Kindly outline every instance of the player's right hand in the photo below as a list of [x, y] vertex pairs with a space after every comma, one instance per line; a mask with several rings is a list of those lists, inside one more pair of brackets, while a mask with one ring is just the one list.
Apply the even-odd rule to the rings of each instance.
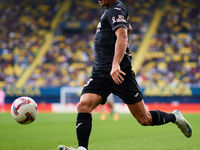
[[124, 82], [124, 77], [123, 79], [122, 75], [127, 75], [122, 71], [121, 70], [119, 64], [116, 64], [112, 66], [112, 70], [111, 70], [110, 74], [113, 80], [117, 85], [122, 84], [123, 80]]

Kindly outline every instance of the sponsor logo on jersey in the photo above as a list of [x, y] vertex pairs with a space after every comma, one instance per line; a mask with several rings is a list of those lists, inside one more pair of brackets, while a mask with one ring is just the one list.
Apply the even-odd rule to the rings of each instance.
[[112, 18], [113, 24], [116, 22], [114, 15]]
[[117, 22], [125, 22], [126, 23], [127, 22], [124, 17], [123, 15], [118, 15], [118, 18], [116, 20], [114, 16], [112, 18], [112, 22], [113, 24]]
[[113, 9], [120, 10], [121, 10], [121, 8], [116, 7]]
[[123, 15], [118, 15], [118, 19], [116, 19], [116, 22], [126, 22], [126, 20], [125, 20]]

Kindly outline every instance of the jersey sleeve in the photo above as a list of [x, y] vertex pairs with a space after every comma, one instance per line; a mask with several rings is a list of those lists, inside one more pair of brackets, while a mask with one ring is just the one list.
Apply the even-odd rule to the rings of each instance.
[[120, 7], [114, 7], [110, 9], [107, 15], [110, 25], [112, 26], [112, 30], [114, 31], [120, 27], [124, 27], [124, 28], [128, 29], [129, 22], [129, 18], [127, 12], [126, 14], [125, 10]]

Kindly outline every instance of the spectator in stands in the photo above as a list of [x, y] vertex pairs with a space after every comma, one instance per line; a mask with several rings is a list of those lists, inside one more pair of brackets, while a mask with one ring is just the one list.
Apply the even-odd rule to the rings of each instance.
[[25, 69], [27, 69], [37, 54], [41, 45], [42, 45], [45, 32], [50, 29], [50, 23], [55, 15], [59, 7], [59, 3], [64, 0], [39, 1], [41, 0], [30, 1], [26, 0], [16, 1], [2, 1], [0, 4], [0, 66], [2, 70], [3, 75], [0, 77], [4, 77], [3, 81], [5, 86], [9, 84], [14, 85], [17, 80]]
[[[193, 1], [192, 5], [189, 1], [181, 0], [182, 1], [169, 1], [168, 0], [163, 10], [165, 12], [158, 30], [158, 34], [154, 36], [150, 49], [142, 68], [147, 68], [146, 72], [140, 73], [138, 74], [138, 78], [143, 79], [140, 84], [144, 86], [154, 84], [159, 86], [160, 85], [166, 84], [169, 82], [173, 85], [178, 83], [182, 83], [189, 86], [200, 86], [200, 78], [199, 76], [200, 72], [199, 68], [200, 52], [200, 46], [196, 43], [199, 43], [200, 28], [198, 25], [198, 19], [192, 19], [193, 17], [198, 18], [199, 14], [199, 1]], [[144, 79], [139, 76], [146, 74]], [[154, 80], [153, 76], [157, 78]]]

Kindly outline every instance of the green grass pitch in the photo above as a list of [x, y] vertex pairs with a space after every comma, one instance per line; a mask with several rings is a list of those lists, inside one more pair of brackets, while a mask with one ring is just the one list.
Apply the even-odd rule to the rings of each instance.
[[[151, 127], [144, 127], [138, 124], [136, 120], [129, 114], [119, 114], [119, 121], [115, 122], [110, 114], [105, 121], [100, 121], [100, 114], [93, 114], [93, 122], [92, 133], [90, 139], [89, 150], [189, 150], [200, 150], [200, 114], [184, 114], [185, 118], [191, 123], [193, 130], [193, 134], [191, 138], [186, 138], [174, 124], [170, 123], [166, 125]], [[37, 118], [32, 124], [26, 125], [21, 125], [15, 122], [10, 113], [0, 113], [0, 150], [57, 150], [57, 145], [64, 144], [70, 146], [77, 147], [76, 133], [75, 130], [76, 114], [64, 113], [39, 113]]]

